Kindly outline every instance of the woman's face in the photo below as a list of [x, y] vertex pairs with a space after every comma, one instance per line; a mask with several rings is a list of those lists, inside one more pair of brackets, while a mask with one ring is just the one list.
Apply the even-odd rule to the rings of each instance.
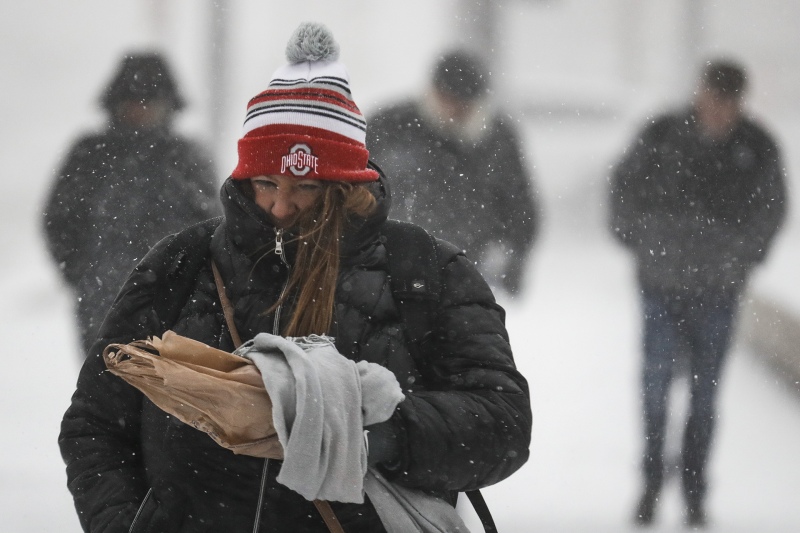
[[273, 224], [278, 228], [287, 229], [293, 227], [303, 213], [313, 206], [320, 197], [323, 191], [323, 184], [318, 180], [293, 178], [279, 175], [271, 175], [269, 176], [257, 176], [251, 179], [256, 204], [265, 211]]

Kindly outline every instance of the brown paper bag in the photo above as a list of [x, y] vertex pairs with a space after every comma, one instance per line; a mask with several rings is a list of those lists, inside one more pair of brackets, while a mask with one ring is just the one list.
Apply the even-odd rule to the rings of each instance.
[[136, 341], [129, 344], [111, 344], [104, 350], [103, 357], [109, 371], [123, 379], [146, 395], [157, 406], [182, 421], [206, 433], [220, 445], [236, 453], [257, 457], [282, 459], [283, 452], [272, 423], [272, 403], [266, 391], [260, 374], [251, 361], [179, 335], [168, 330], [162, 337]]

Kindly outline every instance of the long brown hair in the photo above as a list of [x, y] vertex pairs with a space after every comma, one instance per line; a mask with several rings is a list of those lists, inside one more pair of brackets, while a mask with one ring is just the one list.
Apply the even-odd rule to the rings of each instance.
[[299, 234], [295, 240], [299, 243], [296, 258], [286, 288], [281, 297], [267, 312], [272, 312], [285, 303], [290, 294], [297, 293], [293, 315], [281, 334], [285, 336], [304, 336], [312, 334], [327, 334], [333, 321], [334, 303], [340, 260], [340, 243], [349, 215], [366, 216], [375, 209], [376, 199], [365, 186], [341, 182], [324, 182], [324, 189], [317, 203], [298, 222]]

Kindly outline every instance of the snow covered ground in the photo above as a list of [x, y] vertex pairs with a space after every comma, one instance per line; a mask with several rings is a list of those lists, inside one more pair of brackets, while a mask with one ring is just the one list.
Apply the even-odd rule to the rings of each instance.
[[[631, 135], [630, 124], [541, 122], [530, 119], [523, 124], [539, 177], [547, 223], [529, 271], [529, 288], [523, 301], [506, 302], [508, 324], [518, 364], [531, 383], [534, 425], [531, 461], [509, 480], [483, 491], [503, 533], [619, 533], [633, 530], [630, 519], [639, 487], [637, 464], [640, 450], [638, 388], [638, 304], [629, 257], [611, 241], [604, 228], [604, 170]], [[71, 303], [44, 251], [38, 228], [42, 197], [60, 151], [82, 125], [91, 108], [73, 104], [86, 101], [106, 77], [71, 57], [95, 48], [94, 39], [122, 48], [112, 25], [101, 35], [85, 36], [63, 30], [65, 3], [36, 1], [52, 11], [0, 21], [3, 34], [13, 45], [0, 52], [3, 70], [14, 74], [0, 90], [0, 159], [4, 173], [0, 198], [0, 326], [5, 363], [0, 374], [0, 419], [5, 433], [0, 445], [0, 530], [15, 533], [79, 531], [56, 442], [60, 420], [73, 389], [78, 370], [77, 342], [71, 319]], [[710, 530], [723, 533], [792, 533], [800, 530], [800, 398], [740, 343], [731, 355], [721, 389], [719, 428], [711, 465]], [[753, 287], [800, 311], [800, 289], [792, 284], [796, 278], [800, 233], [794, 213], [768, 264], [759, 273]], [[800, 176], [799, 121], [774, 122], [794, 176]], [[653, 532], [681, 531], [679, 492], [673, 479]], [[79, 15], [111, 16], [113, 9], [100, 1], [89, 3], [96, 12], [72, 5]], [[46, 35], [68, 39], [50, 43]], [[32, 31], [36, 42], [21, 37]], [[684, 407], [678, 400], [676, 414]]]

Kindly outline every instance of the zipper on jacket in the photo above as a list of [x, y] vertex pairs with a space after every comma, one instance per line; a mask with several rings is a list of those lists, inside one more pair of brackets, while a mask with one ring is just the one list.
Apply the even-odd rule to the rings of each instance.
[[283, 251], [283, 229], [277, 228], [275, 229], [276, 237], [275, 250], [275, 254], [280, 255], [282, 259], [285, 263], [285, 259]]
[[[289, 271], [290, 267], [288, 263], [283, 245], [283, 229], [276, 229], [275, 253], [279, 255], [281, 260]], [[275, 311], [273, 326], [273, 335], [280, 335], [280, 323], [282, 308], [281, 304]], [[288, 284], [288, 274], [280, 294], [280, 300], [284, 297]]]
[[129, 533], [133, 533], [136, 524], [143, 510], [151, 495], [153, 489], [151, 487], [146, 494], [135, 515], [129, 529]]
[[[265, 458], [262, 472], [260, 489], [256, 513], [254, 523], [253, 533], [257, 533], [259, 528], [268, 472], [269, 459]], [[284, 252], [283, 243], [283, 229], [276, 228], [275, 253], [280, 256], [281, 260], [288, 269], [290, 268]], [[273, 335], [280, 335], [280, 323], [282, 304], [275, 311], [275, 316], [273, 326]], [[283, 298], [288, 285], [288, 274], [281, 291], [280, 298]]]
[[260, 525], [260, 521], [264, 497], [266, 486], [266, 481], [268, 472], [269, 458], [265, 458], [262, 471], [261, 482], [258, 501], [254, 523], [253, 533], [257, 533]]

